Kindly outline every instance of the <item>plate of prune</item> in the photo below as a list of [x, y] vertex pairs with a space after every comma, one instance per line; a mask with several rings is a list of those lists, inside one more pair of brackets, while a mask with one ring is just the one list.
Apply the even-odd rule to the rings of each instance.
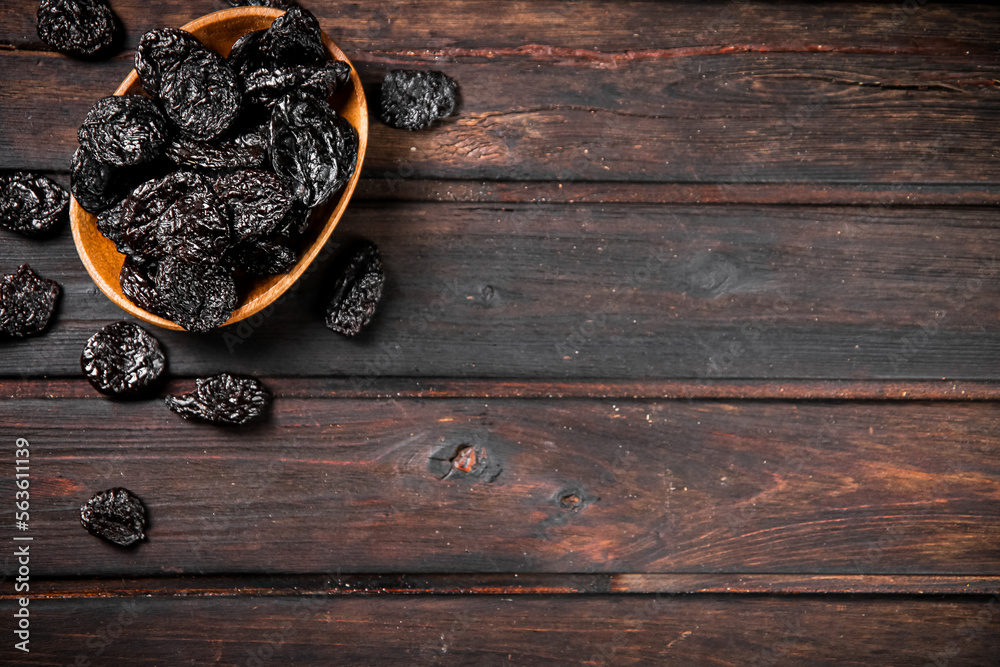
[[215, 12], [178, 28], [166, 27], [144, 33], [135, 51], [135, 68], [113, 94], [95, 101], [78, 131], [79, 146], [72, 159], [70, 217], [74, 241], [86, 269], [104, 294], [133, 316], [160, 327], [200, 332], [240, 321], [267, 307], [293, 284], [320, 253], [347, 206], [358, 179], [367, 144], [369, 113], [361, 82], [346, 55], [324, 34], [315, 15], [297, 6], [286, 11], [262, 7], [241, 7]]

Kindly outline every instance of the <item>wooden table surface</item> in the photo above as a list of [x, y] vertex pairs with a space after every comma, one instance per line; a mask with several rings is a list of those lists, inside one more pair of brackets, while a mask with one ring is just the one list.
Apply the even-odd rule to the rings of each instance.
[[[273, 416], [257, 428], [225, 429], [181, 421], [161, 401], [113, 402], [95, 394], [78, 369], [83, 342], [101, 326], [126, 317], [89, 280], [67, 230], [40, 242], [0, 230], [0, 271], [26, 262], [64, 286], [58, 318], [44, 337], [0, 343], [0, 550], [3, 575], [0, 663], [49, 665], [320, 664], [751, 664], [984, 665], [1000, 648], [1000, 9], [915, 2], [811, 4], [452, 0], [448, 1], [304, 2], [354, 62], [370, 96], [388, 69], [442, 69], [461, 83], [461, 109], [432, 129], [408, 134], [373, 121], [361, 184], [329, 248], [363, 235], [381, 247], [389, 282], [379, 314], [362, 336], [350, 341], [325, 329], [316, 308], [329, 288], [322, 267], [310, 272], [268, 315], [206, 335], [155, 330], [168, 354], [170, 392], [191, 388], [195, 377], [224, 371], [257, 374], [276, 394]], [[222, 0], [110, 0], [128, 33], [120, 52], [101, 63], [71, 60], [43, 47], [35, 31], [36, 0], [4, 0], [0, 13], [0, 170], [40, 170], [66, 185], [77, 129], [88, 108], [125, 78], [140, 34], [226, 8]], [[120, 484], [134, 490], [150, 507], [149, 540], [133, 550], [117, 550], [79, 527], [79, 506], [91, 493]], [[13, 523], [15, 439], [30, 441], [30, 654], [15, 649], [18, 561]]]

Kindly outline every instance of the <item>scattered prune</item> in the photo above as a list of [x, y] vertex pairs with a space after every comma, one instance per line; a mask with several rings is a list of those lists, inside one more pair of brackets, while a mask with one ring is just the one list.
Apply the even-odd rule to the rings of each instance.
[[101, 393], [121, 397], [142, 395], [152, 388], [163, 372], [166, 360], [157, 340], [146, 331], [134, 323], [119, 321], [105, 326], [88, 340], [81, 356], [81, 367], [90, 384]]
[[245, 376], [234, 376], [223, 373], [206, 378], [196, 379], [196, 391], [187, 394], [167, 396], [165, 400], [168, 408], [186, 419], [194, 419], [222, 425], [241, 425], [254, 421], [259, 421], [264, 417], [272, 401], [272, 393], [256, 378]]
[[100, 162], [116, 166], [129, 166], [151, 161], [160, 155], [168, 137], [167, 122], [153, 101], [141, 95], [110, 96], [97, 101], [88, 113], [78, 133], [80, 144]]
[[355, 336], [371, 319], [382, 294], [385, 277], [382, 269], [380, 255], [375, 244], [367, 240], [357, 243], [346, 251], [342, 267], [338, 271], [333, 285], [332, 296], [326, 310], [326, 324], [331, 330], [349, 336]]
[[248, 275], [255, 276], [262, 276], [275, 275], [287, 272], [298, 260], [298, 254], [290, 247], [272, 242], [267, 241], [263, 242], [248, 242], [236, 245], [231, 252], [231, 266], [241, 269]]
[[238, 115], [241, 107], [241, 92], [234, 73], [222, 58], [199, 43], [199, 47], [189, 49], [185, 56], [178, 61], [166, 67], [161, 74], [159, 96], [166, 115], [186, 136], [203, 141], [214, 139], [227, 130]]
[[41, 334], [48, 326], [61, 291], [57, 282], [42, 278], [32, 270], [28, 264], [22, 264], [14, 274], [2, 276], [0, 280], [0, 333], [19, 338]]
[[126, 256], [119, 277], [119, 282], [123, 293], [132, 303], [148, 312], [163, 318], [170, 319], [170, 314], [164, 306], [163, 300], [153, 282], [151, 275], [155, 273], [157, 267], [155, 263], [144, 265], [134, 256]]
[[52, 232], [65, 218], [70, 196], [61, 186], [44, 176], [25, 172], [0, 174], [0, 225], [29, 237], [43, 236]]
[[44, 43], [62, 53], [73, 56], [86, 57], [101, 55], [114, 43], [117, 31], [114, 13], [104, 0], [42, 0], [37, 12], [37, 29], [39, 37]]
[[441, 72], [435, 71], [393, 70], [386, 75], [381, 86], [379, 104], [379, 118], [388, 125], [397, 129], [416, 130], [428, 127], [436, 120], [445, 118], [453, 113], [456, 105], [457, 87], [455, 80]]
[[270, 129], [271, 137], [270, 155], [272, 167], [294, 194], [297, 200], [310, 208], [324, 201], [348, 180], [342, 176], [349, 168], [352, 172], [357, 150], [350, 164], [343, 164], [351, 141], [357, 142], [356, 132], [349, 123], [341, 124], [335, 112], [326, 102], [306, 93], [294, 92], [277, 103], [272, 112]]
[[205, 332], [222, 325], [228, 320], [237, 304], [236, 287], [229, 270], [220, 266], [188, 262], [171, 256], [160, 263], [153, 277], [154, 286], [161, 297], [164, 309], [173, 321], [190, 331]]
[[74, 154], [71, 167], [71, 191], [80, 206], [92, 214], [97, 214], [113, 206], [124, 198], [128, 192], [130, 181], [122, 174], [120, 169], [100, 162], [83, 147], [79, 147]]
[[137, 75], [144, 90], [154, 97], [159, 97], [163, 71], [181, 60], [191, 51], [203, 47], [202, 43], [192, 34], [180, 29], [168, 27], [161, 29], [148, 31], [142, 35], [135, 51], [134, 63]]
[[327, 59], [327, 52], [322, 41], [322, 32], [317, 19], [311, 12], [297, 5], [291, 7], [274, 21], [267, 30], [264, 38], [265, 47], [272, 59], [272, 64], [276, 66], [299, 65], [322, 65]]
[[292, 195], [280, 179], [272, 172], [261, 170], [240, 170], [222, 176], [216, 180], [213, 187], [216, 194], [225, 204], [232, 216], [232, 238], [235, 243], [259, 240], [271, 234], [291, 209], [293, 201]]
[[120, 546], [127, 547], [145, 538], [146, 516], [146, 508], [140, 499], [128, 489], [117, 487], [97, 493], [82, 505], [80, 510], [81, 524], [90, 534]]
[[225, 143], [206, 143], [178, 137], [170, 142], [165, 151], [168, 158], [178, 166], [206, 170], [246, 169], [264, 167], [267, 156], [266, 145], [244, 145], [241, 141], [242, 137]]

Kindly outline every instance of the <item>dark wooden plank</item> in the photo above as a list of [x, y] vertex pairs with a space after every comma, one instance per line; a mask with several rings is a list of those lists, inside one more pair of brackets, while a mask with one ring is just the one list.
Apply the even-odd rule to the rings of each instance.
[[[342, 45], [352, 50], [371, 48], [383, 50], [432, 48], [509, 47], [536, 44], [559, 48], [622, 51], [760, 42], [800, 41], [821, 46], [912, 48], [915, 43], [956, 51], [962, 47], [989, 48], [997, 41], [989, 26], [996, 25], [1000, 13], [988, 4], [956, 3], [943, 6], [919, 3], [912, 8], [897, 3], [873, 2], [774, 4], [763, 2], [725, 2], [683, 3], [522, 0], [505, 3], [501, 9], [491, 0], [453, 0], [443, 1], [382, 0], [376, 3], [336, 3], [325, 0], [314, 0], [301, 3], [317, 15], [323, 27]], [[153, 4], [135, 0], [115, 0], [111, 3], [127, 29], [126, 48], [133, 49], [143, 31], [164, 26], [180, 26], [199, 16], [229, 7], [223, 0], [162, 0]], [[6, 0], [0, 8], [0, 48], [45, 49], [37, 36], [35, 24], [36, 0]]]
[[[293, 664], [629, 665], [648, 664], [773, 665], [808, 664], [991, 665], [1000, 646], [1000, 601], [996, 598], [893, 599], [843, 597], [795, 598], [704, 596], [685, 597], [563, 596], [509, 599], [498, 596], [387, 598], [289, 598], [32, 600], [30, 654], [17, 653], [9, 637], [0, 650], [2, 658], [32, 665]], [[7, 601], [0, 606], [8, 618], [15, 608]]]
[[[380, 312], [367, 333], [351, 341], [326, 330], [317, 312], [325, 291], [322, 262], [266, 316], [202, 337], [180, 332], [157, 332], [168, 349], [172, 373], [186, 375], [227, 370], [271, 375], [340, 376], [366, 383], [376, 376], [578, 379], [777, 378], [989, 380], [1000, 378], [1000, 337], [995, 310], [1000, 264], [1000, 228], [997, 209], [871, 207], [562, 205], [468, 205], [355, 202], [337, 232], [337, 241], [363, 234], [381, 246], [389, 282]], [[6, 234], [0, 249], [0, 270], [9, 271], [24, 261], [63, 284], [65, 295], [54, 329], [41, 338], [1, 343], [0, 376], [77, 376], [80, 350], [93, 331], [124, 314], [98, 291], [83, 269], [67, 233], [42, 243]]]
[[[157, 401], [118, 403], [98, 398], [5, 400], [0, 405], [0, 432], [31, 442], [33, 574], [37, 576], [145, 576], [188, 573], [420, 573], [465, 572], [748, 573], [995, 575], [1000, 562], [997, 496], [1000, 491], [1000, 406], [996, 403], [809, 403], [567, 399], [427, 400], [296, 399], [279, 397], [271, 421], [251, 429], [225, 429], [182, 421]], [[152, 520], [148, 544], [122, 552], [88, 535], [78, 524], [78, 507], [92, 492], [117, 485], [128, 486], [148, 503]], [[11, 459], [7, 460], [0, 491], [13, 497]], [[463, 467], [462, 447], [472, 447], [476, 463]], [[14, 526], [3, 526], [0, 538], [9, 540]]]
[[[546, 53], [497, 56], [431, 53], [388, 57], [364, 51], [351, 54], [369, 90], [388, 69], [405, 66], [442, 68], [462, 83], [461, 111], [429, 132], [405, 133], [373, 121], [364, 173], [370, 178], [425, 178], [685, 182], [763, 182], [786, 181], [925, 183], [998, 183], [1000, 177], [994, 156], [1000, 147], [1000, 89], [984, 71], [995, 66], [993, 53], [962, 55], [835, 53], [734, 53], [631, 60], [609, 68], [584, 60], [565, 62]], [[0, 52], [0, 113], [5, 118], [0, 167], [65, 171], [76, 144], [76, 130], [93, 101], [112, 92], [132, 66], [126, 55], [104, 63], [82, 63], [45, 53]], [[518, 90], [518, 95], [498, 96], [496, 90]]]

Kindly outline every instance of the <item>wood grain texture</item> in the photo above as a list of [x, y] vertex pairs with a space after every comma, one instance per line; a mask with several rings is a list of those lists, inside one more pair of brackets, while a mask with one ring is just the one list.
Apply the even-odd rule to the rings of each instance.
[[[241, 598], [213, 599], [51, 600], [33, 601], [31, 654], [18, 655], [18, 664], [49, 665], [80, 664], [224, 664], [253, 666], [263, 664], [643, 665], [648, 664], [773, 665], [947, 664], [953, 666], [991, 664], [1000, 646], [1000, 602], [995, 598], [891, 599], [837, 596], [807, 599], [696, 597], [548, 596], [509, 599], [500, 596], [387, 598]], [[0, 657], [13, 657], [11, 642], [4, 643]], [[8, 616], [13, 606], [5, 601], [0, 607]]]
[[[278, 399], [271, 421], [252, 429], [225, 429], [182, 421], [158, 401], [118, 403], [97, 398], [5, 400], [0, 406], [0, 431], [31, 442], [33, 535], [37, 544], [59, 544], [60, 549], [40, 549], [31, 564], [34, 577], [152, 576], [161, 574], [534, 572], [571, 573], [753, 573], [989, 575], [997, 571], [1000, 417], [997, 403], [809, 403], [562, 399], [436, 400]], [[143, 497], [152, 515], [148, 543], [123, 552], [90, 536], [79, 526], [78, 507], [92, 493], [119, 484]], [[467, 446], [476, 458], [464, 471], [457, 456]], [[0, 492], [12, 494], [12, 474], [4, 474]]]
[[[994, 380], [1000, 377], [1000, 324], [996, 309], [1000, 267], [1000, 225], [994, 208], [821, 207], [457, 204], [355, 202], [340, 223], [335, 243], [363, 235], [380, 245], [388, 278], [385, 295], [375, 320], [366, 332], [352, 341], [327, 331], [320, 318], [330, 257], [323, 259], [265, 316], [206, 335], [156, 330], [168, 350], [171, 373], [188, 376], [229, 370], [256, 374], [349, 377], [365, 384], [373, 377], [423, 377], [588, 379], [601, 378], [939, 379]], [[99, 293], [85, 273], [67, 234], [42, 244], [6, 233], [0, 249], [0, 269], [11, 271], [24, 261], [65, 288], [58, 318], [44, 338], [1, 342], [0, 376], [78, 376], [79, 353], [90, 334], [125, 314]]]

